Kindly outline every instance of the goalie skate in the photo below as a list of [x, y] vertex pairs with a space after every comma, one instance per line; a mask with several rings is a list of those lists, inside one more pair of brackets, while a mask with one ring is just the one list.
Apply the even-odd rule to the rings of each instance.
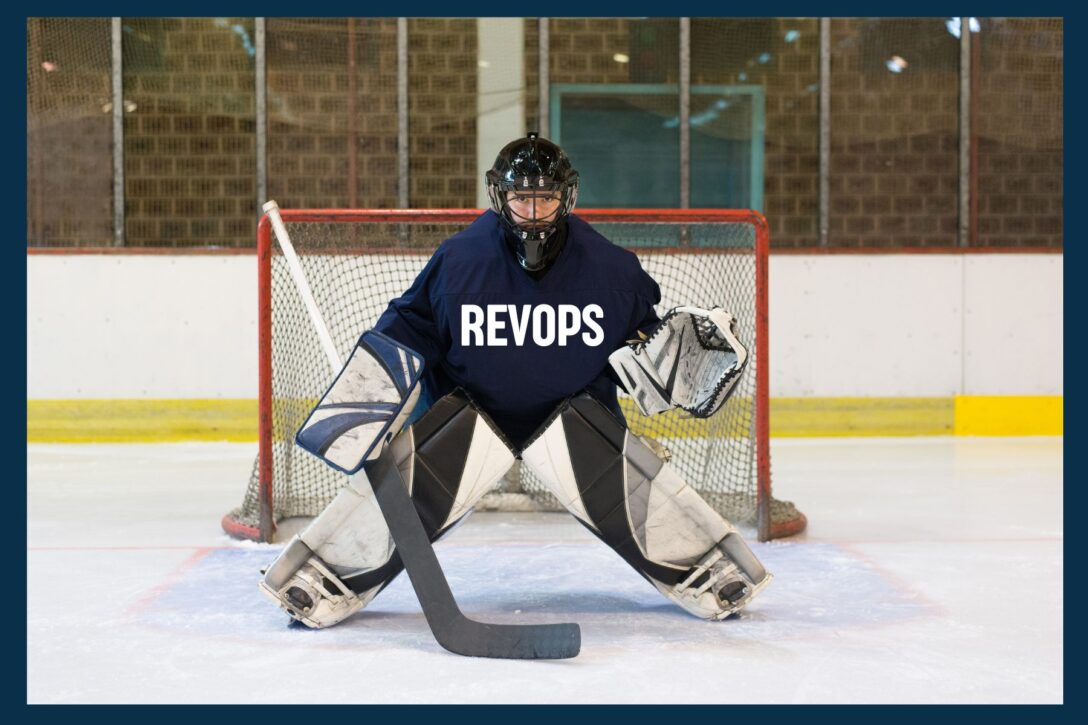
[[[354, 592], [318, 557], [298, 538], [294, 538], [284, 552], [269, 569], [259, 584], [260, 591], [272, 600], [292, 618], [311, 628], [324, 628], [340, 622], [366, 605], [379, 590], [377, 586], [361, 595]], [[293, 566], [292, 562], [304, 556], [308, 556], [304, 563], [284, 579], [283, 574]]]
[[[661, 593], [695, 615], [705, 619], [721, 620], [739, 611], [772, 581], [773, 575], [764, 571], [761, 579], [754, 581], [752, 575], [743, 570], [723, 552], [722, 548], [729, 540], [728, 536], [724, 543], [713, 550], [695, 566], [684, 580], [671, 587], [651, 578], [652, 582]], [[763, 567], [752, 557], [757, 573]], [[730, 547], [735, 546], [735, 542], [730, 542]], [[729, 536], [739, 538], [735, 533]], [[740, 544], [747, 550], [742, 540]]]

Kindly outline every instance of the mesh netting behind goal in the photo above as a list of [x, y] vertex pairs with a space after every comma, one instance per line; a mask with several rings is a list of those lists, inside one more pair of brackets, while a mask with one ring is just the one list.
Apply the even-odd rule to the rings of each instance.
[[[576, 213], [616, 244], [633, 250], [663, 292], [658, 314], [682, 304], [725, 307], [737, 317], [739, 338], [750, 348], [751, 360], [734, 394], [716, 415], [698, 420], [677, 409], [645, 418], [621, 390], [620, 401], [632, 431], [664, 446], [681, 476], [724, 516], [735, 523], [755, 526], [762, 540], [796, 533], [805, 527], [805, 517], [791, 504], [771, 497], [767, 399], [767, 224], [761, 215], [751, 211], [694, 210], [582, 210]], [[242, 505], [223, 518], [224, 529], [232, 535], [271, 541], [277, 521], [287, 517], [311, 517], [322, 511], [347, 478], [294, 445], [294, 434], [332, 381], [327, 360], [265, 218], [259, 228], [260, 449]], [[480, 213], [472, 210], [320, 211], [282, 210], [282, 217], [334, 343], [343, 359], [394, 298], [406, 290], [439, 243], [471, 222]], [[558, 505], [534, 476], [518, 463], [496, 492], [482, 501], [483, 509], [559, 509]]]

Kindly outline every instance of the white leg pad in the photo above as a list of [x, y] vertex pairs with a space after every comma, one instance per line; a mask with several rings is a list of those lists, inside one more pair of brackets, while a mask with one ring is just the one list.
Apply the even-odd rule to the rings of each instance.
[[666, 596], [698, 617], [719, 620], [743, 608], [772, 578], [745, 543], [735, 528], [683, 481], [675, 470], [592, 396], [585, 393], [564, 403], [528, 443], [521, 458], [568, 510], [573, 513]]
[[[364, 607], [401, 569], [390, 532], [364, 473], [358, 472], [323, 511], [285, 549], [267, 571], [260, 589], [293, 617], [311, 627], [328, 627]], [[459, 391], [438, 400], [419, 421], [396, 437], [388, 446], [429, 535], [436, 539], [458, 524], [500, 480], [515, 460], [512, 451], [492, 423]]]

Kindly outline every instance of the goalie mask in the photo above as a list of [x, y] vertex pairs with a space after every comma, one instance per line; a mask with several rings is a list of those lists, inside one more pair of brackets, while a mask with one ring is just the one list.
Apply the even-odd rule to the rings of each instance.
[[559, 226], [575, 207], [579, 175], [561, 148], [548, 140], [540, 138], [536, 132], [529, 132], [527, 137], [513, 141], [502, 149], [485, 177], [492, 210], [499, 215], [503, 225], [513, 235], [515, 255], [523, 269], [534, 272], [544, 269], [555, 259], [561, 248], [556, 232]]

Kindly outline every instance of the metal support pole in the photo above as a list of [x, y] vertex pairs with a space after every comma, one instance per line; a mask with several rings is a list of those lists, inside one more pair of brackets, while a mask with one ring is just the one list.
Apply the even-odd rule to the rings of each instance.
[[960, 83], [959, 118], [959, 209], [957, 246], [964, 247], [969, 245], [970, 224], [971, 136], [971, 44], [970, 19], [966, 17], [960, 17]]
[[258, 218], [263, 214], [263, 207], [268, 198], [268, 149], [267, 140], [268, 128], [267, 105], [267, 67], [266, 44], [266, 19], [262, 17], [255, 17], [255, 81], [256, 129], [256, 169], [257, 205], [256, 209]]
[[550, 55], [549, 18], [538, 18], [538, 74], [539, 84], [538, 105], [539, 133], [549, 139], [555, 135], [551, 133], [550, 124]]
[[398, 203], [400, 208], [408, 208], [410, 200], [409, 189], [409, 132], [408, 75], [408, 18], [397, 18], [397, 89], [398, 129]]
[[348, 176], [347, 183], [349, 208], [359, 208], [358, 189], [359, 148], [357, 121], [358, 111], [358, 76], [356, 46], [356, 18], [347, 18], [347, 25], [348, 46], [347, 50], [348, 80]]
[[124, 120], [123, 76], [122, 71], [122, 19], [114, 16], [111, 20], [112, 82], [113, 183], [114, 220], [114, 246], [125, 246]]
[[691, 71], [690, 38], [690, 18], [683, 17], [679, 19], [679, 122], [680, 208], [691, 208], [691, 168], [690, 145], [690, 93]]
[[830, 165], [830, 131], [831, 67], [830, 30], [831, 18], [819, 18], [819, 132], [819, 142], [818, 199], [819, 213], [818, 224], [819, 246], [825, 247], [829, 245], [830, 195], [829, 183]]

